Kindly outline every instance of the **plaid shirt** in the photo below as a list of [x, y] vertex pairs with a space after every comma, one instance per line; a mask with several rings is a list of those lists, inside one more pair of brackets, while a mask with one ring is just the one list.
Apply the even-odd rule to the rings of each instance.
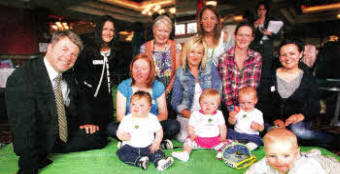
[[255, 50], [248, 49], [247, 54], [248, 59], [246, 59], [241, 70], [238, 67], [234, 60], [235, 56], [235, 47], [229, 49], [229, 50], [219, 57], [219, 63], [218, 67], [219, 73], [221, 77], [222, 83], [222, 87], [223, 101], [225, 105], [228, 109], [232, 106], [238, 105], [238, 93], [239, 89], [249, 86], [254, 87], [258, 87], [260, 81], [261, 75], [261, 70], [262, 66], [261, 59], [262, 58], [260, 53], [253, 51]]

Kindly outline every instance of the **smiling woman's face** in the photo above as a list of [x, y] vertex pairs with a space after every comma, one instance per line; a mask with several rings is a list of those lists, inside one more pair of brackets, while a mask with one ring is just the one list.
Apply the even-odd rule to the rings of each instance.
[[166, 44], [169, 39], [171, 31], [171, 29], [169, 27], [162, 23], [160, 23], [156, 25], [153, 29], [154, 38], [156, 43], [159, 44]]
[[202, 44], [200, 43], [196, 43], [198, 44], [194, 44], [191, 48], [187, 54], [187, 58], [188, 66], [191, 67], [199, 67], [200, 62], [201, 62], [204, 55], [204, 48]]
[[280, 54], [279, 59], [283, 67], [288, 69], [292, 69], [298, 67], [299, 60], [302, 56], [303, 52], [299, 52], [298, 46], [294, 44], [285, 44], [287, 45], [283, 45], [280, 49]]
[[248, 48], [253, 39], [253, 32], [251, 27], [247, 26], [241, 26], [238, 30], [235, 36], [235, 43], [236, 47], [243, 49], [244, 48]]
[[111, 42], [114, 36], [114, 24], [110, 21], [106, 21], [103, 26], [102, 33], [102, 40], [107, 43]]
[[213, 11], [209, 9], [206, 9], [202, 14], [201, 21], [203, 28], [204, 31], [208, 33], [213, 32], [214, 32], [214, 30], [218, 22], [218, 18], [217, 17]]

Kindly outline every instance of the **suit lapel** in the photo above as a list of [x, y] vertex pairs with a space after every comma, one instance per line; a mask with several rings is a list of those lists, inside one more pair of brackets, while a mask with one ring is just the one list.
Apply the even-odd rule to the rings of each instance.
[[56, 122], [57, 120], [57, 113], [55, 101], [55, 98], [52, 85], [46, 68], [42, 57], [40, 60], [38, 60], [35, 68], [33, 69], [36, 69], [34, 76], [34, 81], [33, 85], [35, 85], [40, 97], [42, 97], [48, 103], [45, 103], [46, 107], [46, 109], [49, 109], [49, 113], [51, 113], [53, 119], [54, 117]]

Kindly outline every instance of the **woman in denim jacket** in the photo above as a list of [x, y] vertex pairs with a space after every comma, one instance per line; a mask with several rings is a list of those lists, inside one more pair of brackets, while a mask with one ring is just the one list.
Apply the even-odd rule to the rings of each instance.
[[174, 110], [176, 110], [178, 114], [177, 120], [180, 122], [181, 128], [180, 132], [177, 136], [177, 140], [182, 141], [188, 136], [186, 125], [187, 127], [188, 120], [192, 112], [200, 110], [199, 101], [199, 97], [202, 91], [207, 88], [212, 88], [216, 89], [221, 93], [221, 80], [216, 67], [211, 63], [206, 64], [206, 50], [201, 38], [196, 36], [188, 39], [185, 44], [183, 49], [182, 56], [182, 66], [176, 70], [175, 82], [174, 80], [172, 99], [171, 104]]

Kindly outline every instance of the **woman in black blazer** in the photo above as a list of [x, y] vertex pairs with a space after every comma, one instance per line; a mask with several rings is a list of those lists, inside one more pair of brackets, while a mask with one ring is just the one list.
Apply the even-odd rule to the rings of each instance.
[[115, 32], [116, 28], [113, 17], [107, 16], [103, 16], [98, 19], [94, 33], [94, 41], [86, 44], [84, 49], [81, 53], [75, 66], [75, 70], [78, 78], [86, 94], [88, 99], [91, 103], [92, 120], [99, 126], [100, 130], [104, 133], [106, 128], [107, 123], [113, 121], [113, 109], [112, 86], [112, 78], [115, 72], [119, 71], [121, 69], [122, 61], [117, 58], [117, 50], [115, 46]]

